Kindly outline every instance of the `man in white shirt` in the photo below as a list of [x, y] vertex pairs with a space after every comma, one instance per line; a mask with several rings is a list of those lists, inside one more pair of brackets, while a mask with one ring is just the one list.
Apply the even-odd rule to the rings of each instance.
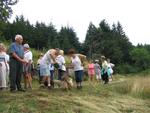
[[29, 88], [32, 89], [32, 78], [31, 74], [32, 70], [32, 63], [33, 61], [32, 60], [33, 56], [31, 51], [29, 50], [30, 48], [28, 44], [24, 44], [24, 59], [29, 63], [25, 64], [24, 65], [23, 71], [24, 75], [25, 89]]

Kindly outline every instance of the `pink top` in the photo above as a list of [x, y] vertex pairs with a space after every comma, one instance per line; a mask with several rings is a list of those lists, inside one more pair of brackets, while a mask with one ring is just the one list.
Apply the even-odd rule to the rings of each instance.
[[95, 73], [95, 71], [94, 64], [92, 63], [88, 65], [88, 71], [89, 75], [94, 75]]

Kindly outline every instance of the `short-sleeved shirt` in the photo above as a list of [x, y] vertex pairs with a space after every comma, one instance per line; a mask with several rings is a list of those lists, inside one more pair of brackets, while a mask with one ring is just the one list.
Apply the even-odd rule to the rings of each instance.
[[72, 59], [72, 63], [74, 67], [74, 71], [78, 71], [83, 70], [83, 67], [80, 59], [78, 55], [76, 55], [75, 58], [70, 58]]
[[53, 50], [52, 49], [48, 51], [47, 52], [42, 58], [40, 62], [40, 65], [45, 65], [49, 66], [53, 61], [50, 55], [51, 53], [52, 55]]
[[25, 51], [24, 54], [24, 59], [28, 61], [28, 62], [31, 61], [32, 63], [33, 56], [31, 51]]
[[10, 46], [10, 57], [12, 57], [12, 53], [15, 53], [21, 58], [25, 57], [24, 56], [24, 51], [23, 46], [16, 43], [12, 43]]
[[62, 71], [66, 71], [65, 62], [66, 64], [64, 56], [60, 55], [58, 57], [57, 55], [56, 61], [59, 65], [59, 69], [64, 70]]

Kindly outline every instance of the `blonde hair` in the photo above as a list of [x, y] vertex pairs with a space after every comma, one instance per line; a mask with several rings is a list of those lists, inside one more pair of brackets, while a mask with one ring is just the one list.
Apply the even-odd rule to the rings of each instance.
[[59, 53], [61, 54], [59, 55], [64, 55], [64, 51], [62, 50], [61, 49]]
[[2, 43], [0, 43], [0, 51], [3, 52], [1, 51], [5, 52], [5, 48], [6, 48], [4, 44]]
[[0, 43], [0, 49], [3, 50], [6, 48], [4, 44], [2, 43]]

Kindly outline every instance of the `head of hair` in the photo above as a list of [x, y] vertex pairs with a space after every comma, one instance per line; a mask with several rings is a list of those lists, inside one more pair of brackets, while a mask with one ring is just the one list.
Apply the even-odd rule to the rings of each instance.
[[19, 39], [23, 39], [22, 35], [17, 34], [15, 37], [15, 41]]
[[62, 50], [59, 51], [60, 55], [64, 55], [64, 51]]
[[69, 49], [68, 54], [75, 54], [76, 53], [75, 49]]
[[6, 48], [4, 44], [2, 43], [0, 43], [0, 50], [4, 50]]
[[101, 56], [101, 60], [106, 60], [106, 57], [105, 56]]
[[27, 44], [22, 45], [25, 47], [23, 48], [29, 49], [30, 48], [29, 44], [25, 43]]
[[55, 51], [55, 55], [58, 56], [60, 52], [60, 49], [58, 48], [54, 48], [56, 49], [52, 49]]

